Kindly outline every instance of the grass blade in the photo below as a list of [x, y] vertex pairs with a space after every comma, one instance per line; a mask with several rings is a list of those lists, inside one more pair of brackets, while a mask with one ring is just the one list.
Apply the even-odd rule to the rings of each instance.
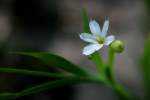
[[90, 32], [89, 23], [89, 17], [88, 16], [85, 8], [83, 8], [82, 14], [83, 24], [84, 32], [88, 33], [92, 33]]
[[17, 94], [16, 96], [16, 93], [12, 93], [8, 92], [6, 93], [0, 93], [0, 100], [10, 100], [16, 98]]
[[70, 62], [64, 58], [56, 55], [44, 52], [15, 52], [14, 54], [24, 55], [36, 58], [44, 62], [45, 64], [50, 65], [56, 67], [58, 67], [64, 69], [64, 70], [77, 75], [87, 75], [85, 70], [84, 70], [76, 65]]
[[144, 85], [146, 94], [146, 100], [150, 100], [150, 94], [149, 96], [150, 92], [150, 36], [149, 34], [148, 39], [146, 42], [145, 48], [142, 60], [142, 68], [141, 66], [144, 81]]
[[9, 73], [22, 74], [26, 75], [39, 76], [45, 77], [49, 77], [53, 78], [51, 77], [56, 78], [60, 78], [69, 77], [69, 74], [68, 76], [64, 74], [60, 73], [55, 73], [47, 72], [39, 71], [27, 70], [23, 69], [9, 68], [0, 68], [0, 72], [3, 73]]
[[55, 88], [67, 85], [71, 85], [79, 82], [79, 79], [73, 78], [65, 78], [67, 79], [55, 80], [57, 81], [52, 81], [38, 85], [24, 90], [18, 93], [17, 92], [17, 97], [24, 96], [26, 95], [38, 93], [44, 91]]

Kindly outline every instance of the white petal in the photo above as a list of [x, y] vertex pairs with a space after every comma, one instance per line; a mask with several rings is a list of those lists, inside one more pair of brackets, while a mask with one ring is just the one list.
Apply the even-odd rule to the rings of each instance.
[[88, 33], [81, 33], [80, 36], [81, 39], [87, 42], [93, 43], [97, 43], [96, 39], [94, 38], [96, 37]]
[[102, 32], [100, 35], [101, 37], [105, 37], [106, 36], [108, 32], [109, 22], [107, 19], [104, 23], [103, 27]]
[[101, 30], [99, 24], [94, 20], [92, 20], [92, 22], [91, 20], [89, 24], [91, 32], [95, 35], [99, 35], [101, 32]]
[[108, 36], [105, 40], [105, 41], [104, 45], [108, 45], [114, 41], [115, 40], [115, 36], [113, 35]]
[[103, 47], [103, 45], [97, 44], [91, 44], [89, 45], [85, 47], [84, 46], [83, 53], [85, 55], [89, 55], [93, 53]]

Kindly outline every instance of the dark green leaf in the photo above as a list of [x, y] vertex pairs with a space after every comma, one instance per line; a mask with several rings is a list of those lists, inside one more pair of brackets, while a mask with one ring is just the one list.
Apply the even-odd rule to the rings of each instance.
[[62, 57], [52, 54], [44, 52], [15, 52], [14, 54], [24, 55], [33, 57], [38, 59], [44, 62], [45, 64], [50, 65], [54, 67], [58, 67], [64, 69], [66, 71], [73, 73], [77, 75], [87, 75], [85, 71], [81, 68], [65, 59]]
[[147, 95], [146, 95], [148, 100], [149, 98], [150, 100], [150, 94], [149, 96], [150, 92], [150, 35], [149, 35], [147, 40], [146, 43], [144, 52], [142, 60], [142, 68], [141, 66], [142, 70], [143, 76], [145, 87], [145, 91]]
[[45, 72], [40, 71], [26, 70], [22, 69], [10, 68], [0, 68], [0, 72], [3, 73], [1, 72], [5, 73], [9, 73], [22, 74], [27, 75], [38, 76], [47, 77], [60, 78], [68, 77], [71, 75], [65, 75], [61, 73], [57, 73]]
[[14, 93], [0, 93], [0, 100], [9, 100], [15, 98], [16, 98], [17, 95]]
[[95, 82], [99, 84], [103, 84], [106, 82], [103, 80], [101, 80], [101, 77], [95, 76], [93, 77], [70, 77], [58, 80], [48, 82], [35, 86], [28, 88], [20, 92], [16, 93], [1, 93], [0, 96], [0, 100], [14, 99], [19, 97], [28, 95], [33, 94], [39, 93], [47, 90], [56, 88], [64, 86], [73, 85], [78, 83], [87, 82]]
[[83, 9], [82, 14], [83, 22], [84, 32], [88, 33], [92, 33], [90, 32], [89, 23], [89, 18], [87, 14], [86, 9]]
[[146, 42], [145, 48], [144, 52], [143, 59], [142, 61], [144, 66], [150, 67], [150, 36], [149, 36]]
[[149, 16], [150, 14], [150, 0], [143, 0], [145, 1], [145, 5], [147, 9]]
[[63, 86], [70, 85], [74, 84], [79, 82], [81, 80], [74, 78], [65, 78], [67, 79], [55, 80], [57, 81], [52, 81], [38, 85], [24, 90], [18, 93], [17, 92], [17, 97], [23, 96], [31, 94], [33, 94], [48, 90], [49, 89], [51, 89]]

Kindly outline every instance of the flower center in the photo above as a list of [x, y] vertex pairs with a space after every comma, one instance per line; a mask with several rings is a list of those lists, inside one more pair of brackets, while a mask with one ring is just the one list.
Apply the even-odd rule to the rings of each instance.
[[103, 44], [105, 39], [103, 38], [98, 37], [100, 36], [96, 36], [96, 40], [99, 44]]

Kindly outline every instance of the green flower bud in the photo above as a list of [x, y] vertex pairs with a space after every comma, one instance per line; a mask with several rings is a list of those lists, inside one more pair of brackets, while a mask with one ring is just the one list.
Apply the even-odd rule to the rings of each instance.
[[119, 53], [123, 52], [124, 48], [124, 46], [123, 42], [119, 40], [116, 40], [112, 42], [110, 46], [114, 52]]

